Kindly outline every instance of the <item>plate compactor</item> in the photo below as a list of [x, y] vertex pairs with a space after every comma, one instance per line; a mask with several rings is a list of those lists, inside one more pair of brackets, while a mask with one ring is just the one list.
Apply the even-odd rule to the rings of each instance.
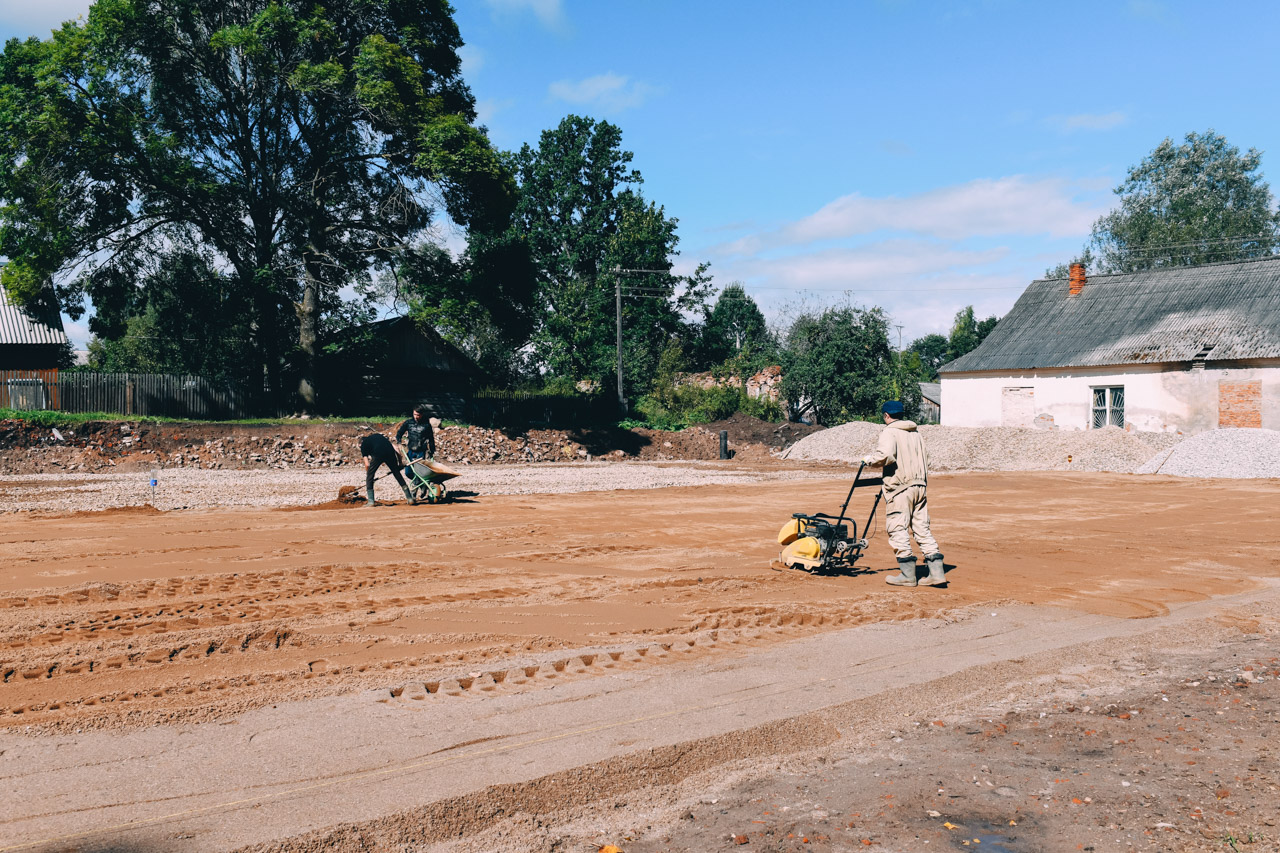
[[867, 535], [881, 499], [879, 490], [859, 538], [856, 522], [845, 517], [852, 496], [858, 486], [879, 486], [883, 484], [883, 477], [861, 479], [864, 463], [859, 468], [839, 515], [834, 517], [824, 513], [794, 513], [791, 520], [782, 526], [777, 538], [783, 548], [774, 564], [775, 568], [793, 568], [821, 574], [853, 569], [856, 561], [868, 546]]

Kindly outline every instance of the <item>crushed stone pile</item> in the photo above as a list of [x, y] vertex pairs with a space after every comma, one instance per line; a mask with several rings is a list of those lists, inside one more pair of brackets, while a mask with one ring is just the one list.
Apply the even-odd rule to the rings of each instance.
[[1227, 428], [1196, 434], [1158, 454], [1138, 469], [1137, 473], [1210, 478], [1280, 478], [1280, 430]]
[[[1116, 427], [1083, 431], [1072, 431], [1001, 427], [972, 428], [925, 425], [919, 428], [929, 454], [931, 471], [996, 471], [1065, 470], [1133, 473], [1155, 454], [1176, 445], [1184, 437], [1177, 434], [1128, 432]], [[873, 448], [883, 425], [873, 423], [853, 422], [812, 434], [793, 445], [783, 456], [788, 459], [839, 462], [856, 465], [859, 459]]]

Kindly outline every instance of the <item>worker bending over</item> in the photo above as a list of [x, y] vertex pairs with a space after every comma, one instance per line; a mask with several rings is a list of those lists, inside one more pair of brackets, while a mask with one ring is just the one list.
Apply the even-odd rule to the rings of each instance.
[[403, 491], [409, 503], [416, 504], [417, 502], [400, 472], [401, 467], [398, 455], [390, 440], [384, 435], [377, 433], [371, 433], [361, 438], [360, 451], [366, 466], [366, 483], [367, 507], [375, 507], [374, 488], [375, 476], [381, 465], [386, 465]]
[[411, 462], [417, 459], [434, 458], [436, 449], [434, 433], [427, 404], [420, 404], [413, 409], [412, 417], [400, 424], [395, 436], [397, 442], [405, 441], [407, 458]]
[[[881, 466], [883, 470], [883, 495], [887, 508], [885, 528], [891, 545], [895, 551], [900, 573], [886, 578], [890, 585], [913, 587], [919, 585], [934, 586], [947, 584], [943, 556], [930, 530], [926, 493], [928, 458], [924, 443], [915, 423], [906, 419], [903, 404], [898, 401], [888, 401], [881, 408], [886, 427], [879, 436], [876, 449], [861, 460], [869, 466]], [[917, 581], [916, 558], [912, 550], [910, 535], [915, 537], [929, 570], [928, 578]]]

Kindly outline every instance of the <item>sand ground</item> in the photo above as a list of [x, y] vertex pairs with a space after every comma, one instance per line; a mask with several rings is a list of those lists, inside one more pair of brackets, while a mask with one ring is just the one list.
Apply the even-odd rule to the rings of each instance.
[[[832, 776], [818, 758], [845, 769], [822, 811], [867, 814], [848, 805], [869, 796], [864, 769], [901, 751], [896, 767], [930, 770], [937, 754], [921, 740], [888, 749], [887, 718], [921, 725], [967, 767], [980, 715], [1059, 713], [1071, 692], [1111, 692], [1116, 707], [1196, 671], [1229, 671], [1236, 643], [1255, 643], [1248, 696], [1259, 696], [1251, 737], [1274, 723], [1266, 650], [1274, 646], [1280, 484], [1085, 474], [966, 474], [935, 477], [929, 498], [952, 581], [947, 589], [898, 590], [882, 583], [892, 559], [880, 532], [859, 575], [830, 578], [770, 570], [776, 528], [794, 511], [838, 508], [848, 482], [816, 480], [550, 495], [476, 496], [454, 506], [156, 511], [129, 508], [64, 516], [0, 516], [0, 751], [0, 849], [159, 850], [482, 849], [715, 849], [721, 845], [792, 849], [796, 827], [753, 836], [745, 814], [763, 787]], [[992, 835], [995, 811], [964, 815], [983, 824], [989, 849], [1061, 849], [1045, 843], [1057, 826], [1043, 815], [1017, 838]], [[1080, 746], [1018, 763], [1020, 796], [1041, 764], [1080, 770], [1098, 757]], [[910, 850], [925, 839], [912, 821], [878, 834], [848, 819], [874, 845]], [[714, 821], [682, 818], [716, 785], [728, 804]], [[1139, 714], [1143, 725], [1177, 738], [1173, 720]], [[854, 500], [862, 519], [871, 501], [867, 494]], [[1256, 834], [1275, 833], [1258, 813]], [[933, 844], [961, 842], [945, 829]]]

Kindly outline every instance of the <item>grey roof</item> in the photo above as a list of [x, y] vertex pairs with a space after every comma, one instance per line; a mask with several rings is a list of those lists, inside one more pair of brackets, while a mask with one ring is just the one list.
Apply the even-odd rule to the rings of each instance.
[[941, 383], [936, 383], [920, 382], [919, 385], [922, 397], [936, 404], [940, 403], [941, 397]]
[[14, 303], [4, 287], [0, 285], [0, 344], [46, 344], [65, 345], [69, 341], [64, 331], [60, 314], [54, 309], [32, 311], [24, 310]]
[[1280, 357], [1280, 257], [1249, 261], [1169, 268], [1135, 273], [1089, 276], [1082, 293], [1070, 297], [1067, 279], [1034, 280], [979, 348], [939, 368], [943, 374], [978, 371], [1192, 362], [1201, 359], [1208, 363]]

